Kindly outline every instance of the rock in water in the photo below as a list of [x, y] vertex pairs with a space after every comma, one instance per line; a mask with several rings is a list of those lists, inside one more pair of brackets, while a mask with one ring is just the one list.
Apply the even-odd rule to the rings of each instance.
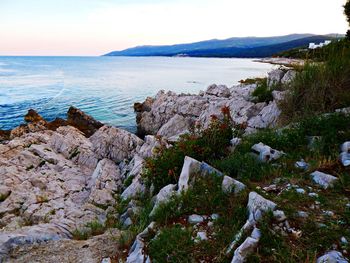
[[24, 116], [24, 120], [28, 123], [36, 123], [41, 121], [46, 122], [35, 110], [31, 109], [27, 111], [29, 112]]
[[67, 120], [68, 124], [73, 126], [80, 130], [81, 131], [88, 137], [95, 133], [98, 129], [102, 127], [103, 125], [101, 122], [97, 121], [89, 115], [88, 115], [82, 111], [72, 106], [68, 109], [67, 116]]

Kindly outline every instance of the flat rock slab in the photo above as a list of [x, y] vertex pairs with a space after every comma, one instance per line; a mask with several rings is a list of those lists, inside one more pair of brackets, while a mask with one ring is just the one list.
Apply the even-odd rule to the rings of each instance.
[[319, 185], [325, 189], [326, 189], [333, 186], [333, 184], [339, 179], [336, 177], [322, 172], [316, 171], [312, 173], [311, 176], [314, 182]]

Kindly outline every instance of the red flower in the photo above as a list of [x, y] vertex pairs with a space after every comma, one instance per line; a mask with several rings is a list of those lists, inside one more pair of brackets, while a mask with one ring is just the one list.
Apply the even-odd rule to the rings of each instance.
[[212, 115], [210, 116], [212, 121], [217, 120], [218, 120], [218, 117], [216, 115]]
[[228, 106], [224, 106], [221, 110], [222, 114], [225, 116], [230, 116], [230, 108]]

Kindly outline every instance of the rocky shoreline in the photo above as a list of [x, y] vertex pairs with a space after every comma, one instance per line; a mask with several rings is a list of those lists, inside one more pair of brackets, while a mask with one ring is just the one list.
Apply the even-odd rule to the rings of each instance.
[[[118, 128], [106, 126], [73, 107], [68, 110], [67, 120], [57, 119], [52, 122], [48, 122], [31, 109], [25, 117], [27, 124], [1, 134], [0, 155], [0, 253], [0, 262], [102, 262], [110, 262], [111, 258], [121, 258], [124, 253], [116, 239], [121, 233], [121, 229], [103, 230], [101, 234], [83, 241], [73, 240], [77, 230], [84, 229], [92, 231], [91, 223], [103, 225], [110, 221], [120, 221], [123, 226], [133, 225], [132, 216], [139, 208], [133, 198], [145, 192], [146, 188], [141, 175], [146, 159], [156, 155], [160, 147], [170, 147], [182, 135], [189, 132], [195, 127], [207, 128], [213, 116], [222, 118], [222, 108], [228, 108], [234, 123], [243, 127], [247, 135], [260, 129], [276, 127], [280, 113], [277, 102], [285, 95], [284, 91], [273, 91], [273, 100], [269, 102], [255, 102], [252, 93], [257, 87], [255, 83], [251, 85], [238, 85], [231, 88], [221, 85], [211, 85], [205, 91], [195, 95], [160, 91], [154, 98], [148, 98], [143, 102], [134, 104], [137, 120], [138, 136]], [[233, 262], [243, 262], [248, 253], [254, 249], [259, 241], [260, 235], [255, 225], [264, 212], [275, 210], [276, 204], [251, 191], [248, 203], [249, 217], [241, 232], [248, 236], [240, 245], [233, 242], [232, 249], [235, 248]], [[194, 170], [204, 173], [213, 172], [214, 168], [186, 156], [178, 185], [167, 186], [155, 195], [155, 206], [166, 200], [176, 192], [180, 192], [189, 187], [189, 179]], [[149, 231], [155, 227], [153, 223], [136, 237], [134, 244], [128, 253], [127, 262], [151, 262], [148, 256], [143, 253], [144, 239]], [[294, 76], [293, 71], [277, 69], [269, 73], [267, 81], [271, 85], [289, 82]], [[245, 185], [227, 176], [223, 176], [223, 190], [227, 191], [244, 189]], [[129, 201], [127, 211], [121, 215], [115, 210], [116, 196]], [[275, 211], [279, 216], [284, 211]]]

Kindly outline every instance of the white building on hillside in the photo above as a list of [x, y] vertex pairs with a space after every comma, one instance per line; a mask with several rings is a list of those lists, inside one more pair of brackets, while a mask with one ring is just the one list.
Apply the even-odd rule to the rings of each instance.
[[319, 44], [311, 43], [309, 45], [309, 49], [314, 49], [323, 47], [328, 45], [332, 42], [330, 40], [326, 40], [325, 42]]

